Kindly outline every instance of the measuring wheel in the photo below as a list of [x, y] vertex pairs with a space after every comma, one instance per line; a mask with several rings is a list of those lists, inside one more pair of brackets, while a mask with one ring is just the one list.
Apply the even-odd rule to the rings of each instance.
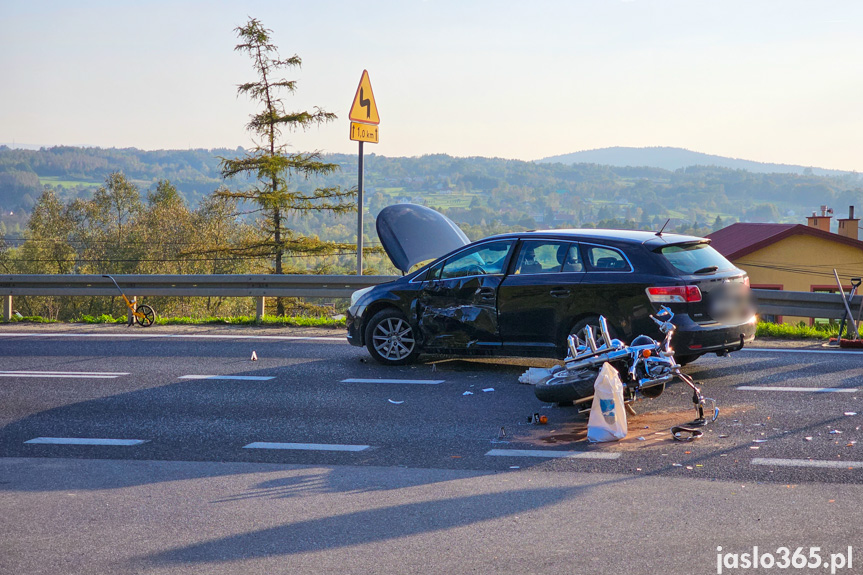
[[143, 305], [137, 306], [136, 310], [135, 319], [136, 322], [143, 327], [148, 327], [155, 322], [156, 316], [153, 308], [145, 304]]

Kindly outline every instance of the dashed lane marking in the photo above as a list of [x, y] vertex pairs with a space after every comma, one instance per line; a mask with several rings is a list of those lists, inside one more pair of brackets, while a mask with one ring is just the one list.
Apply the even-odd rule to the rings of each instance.
[[863, 468], [863, 461], [820, 460], [802, 459], [761, 458], [754, 458], [750, 461], [752, 465], [796, 467], [831, 468], [841, 469], [858, 468]]
[[22, 377], [45, 378], [91, 378], [102, 379], [115, 378], [122, 376], [129, 375], [129, 372], [78, 372], [46, 371], [0, 371], [0, 377]]
[[619, 458], [622, 453], [616, 452], [586, 452], [572, 451], [538, 450], [504, 449], [492, 449], [484, 455], [489, 456], [520, 457], [554, 458], [581, 459], [615, 460]]
[[264, 442], [254, 442], [244, 446], [244, 449], [264, 449], [287, 450], [320, 451], [337, 451], [354, 452], [366, 450], [371, 446], [367, 445], [324, 444], [304, 443], [286, 443]]
[[42, 437], [39, 437], [23, 442], [29, 444], [77, 445], [104, 446], [136, 446], [147, 442], [150, 440], [128, 439], [90, 438], [78, 438]]
[[423, 380], [401, 379], [345, 379], [340, 381], [343, 383], [374, 383], [397, 384], [407, 384], [430, 385], [436, 385], [444, 382], [446, 380]]
[[178, 377], [179, 379], [200, 380], [229, 380], [252, 381], [265, 381], [275, 379], [275, 376], [249, 376], [227, 375], [186, 375]]
[[826, 393], [857, 393], [861, 390], [858, 388], [854, 388], [802, 387], [765, 386], [739, 386], [734, 389], [745, 391], [769, 391], [792, 392]]

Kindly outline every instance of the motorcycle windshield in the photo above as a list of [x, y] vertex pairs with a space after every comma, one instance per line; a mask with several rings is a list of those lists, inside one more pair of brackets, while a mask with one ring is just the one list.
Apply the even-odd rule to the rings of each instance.
[[378, 215], [376, 221], [376, 229], [384, 249], [395, 267], [403, 272], [407, 272], [416, 264], [436, 258], [468, 244], [469, 240], [463, 232], [452, 220], [432, 209], [417, 204], [398, 204], [385, 207]]

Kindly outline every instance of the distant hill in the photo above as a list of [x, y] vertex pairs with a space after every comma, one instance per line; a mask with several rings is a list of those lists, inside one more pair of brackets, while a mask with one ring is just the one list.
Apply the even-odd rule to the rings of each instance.
[[841, 176], [851, 172], [794, 165], [765, 163], [706, 154], [675, 147], [647, 147], [643, 148], [625, 147], [610, 147], [548, 157], [537, 161], [541, 163], [557, 163], [568, 164], [587, 163], [620, 167], [652, 167], [673, 171], [692, 166], [713, 166], [725, 168], [746, 170], [755, 173], [775, 173], [804, 174], [822, 176]]
[[[531, 162], [493, 158], [460, 158], [440, 154], [406, 158], [368, 154], [364, 162], [364, 205], [371, 217], [366, 220], [370, 239], [376, 237], [373, 218], [384, 206], [404, 202], [420, 203], [444, 212], [474, 239], [501, 232], [522, 229], [591, 226], [658, 229], [669, 219], [671, 231], [701, 236], [735, 221], [801, 223], [804, 216], [826, 204], [844, 214], [847, 206], [863, 206], [863, 179], [860, 174], [811, 169], [811, 174], [801, 167], [758, 164], [668, 148], [636, 149], [616, 148], [570, 155], [570, 160]], [[171, 181], [192, 209], [222, 185], [239, 190], [249, 185], [249, 180], [222, 180], [219, 167], [221, 157], [235, 157], [243, 150], [156, 150], [80, 148], [66, 146], [32, 150], [12, 149], [0, 145], [0, 257], [4, 225], [11, 237], [19, 237], [26, 226], [28, 216], [46, 188], [53, 189], [63, 202], [90, 198], [111, 172], [120, 171], [139, 189], [144, 200], [161, 179]], [[334, 215], [323, 213], [292, 214], [290, 225], [296, 232], [342, 242], [354, 241], [356, 226], [356, 214]], [[343, 169], [316, 180], [292, 179], [291, 187], [307, 193], [317, 186], [354, 187], [357, 183], [356, 155], [332, 154], [324, 157]], [[734, 162], [731, 167], [717, 166], [721, 161]]]

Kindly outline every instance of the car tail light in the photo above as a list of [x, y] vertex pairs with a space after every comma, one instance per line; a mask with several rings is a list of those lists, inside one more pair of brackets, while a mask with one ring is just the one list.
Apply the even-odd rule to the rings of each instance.
[[702, 295], [699, 288], [693, 285], [687, 286], [660, 286], [647, 288], [646, 292], [651, 302], [656, 303], [693, 303], [702, 301]]

